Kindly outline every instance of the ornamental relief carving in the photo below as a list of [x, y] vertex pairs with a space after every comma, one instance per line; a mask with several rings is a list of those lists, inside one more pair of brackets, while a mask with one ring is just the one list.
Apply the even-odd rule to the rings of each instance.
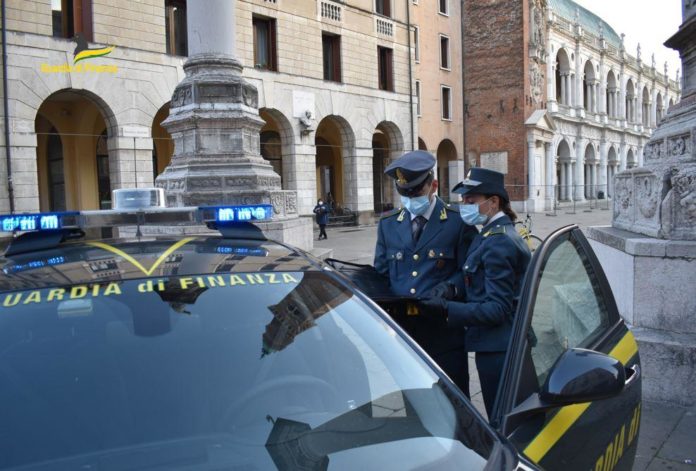
[[271, 202], [275, 214], [285, 214], [285, 199], [282, 193], [277, 192], [271, 194]]
[[614, 217], [618, 220], [622, 219], [626, 220], [630, 220], [630, 216], [632, 207], [632, 188], [630, 176], [626, 177], [617, 177], [615, 178], [614, 199]]
[[675, 201], [678, 204], [677, 211], [683, 215], [684, 222], [690, 225], [696, 225], [696, 169], [690, 169], [683, 172], [672, 178], [672, 182]]
[[662, 158], [663, 154], [663, 149], [664, 141], [660, 140], [646, 145], [644, 151], [644, 156], [646, 160], [658, 160]]
[[188, 104], [192, 102], [192, 92], [191, 85], [188, 85], [177, 88], [174, 93], [171, 102], [171, 107], [174, 108], [183, 106]]
[[641, 213], [646, 219], [650, 219], [654, 217], [657, 211], [658, 203], [658, 191], [656, 179], [654, 175], [649, 175], [636, 178], [635, 183], [636, 202]]
[[676, 157], [686, 156], [691, 157], [692, 150], [691, 147], [691, 137], [690, 133], [679, 136], [669, 138], [667, 142], [667, 150], [671, 156]]

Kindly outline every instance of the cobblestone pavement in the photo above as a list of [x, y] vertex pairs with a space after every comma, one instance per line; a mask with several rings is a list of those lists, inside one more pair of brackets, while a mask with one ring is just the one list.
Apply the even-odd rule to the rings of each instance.
[[[641, 417], [641, 428], [634, 470], [641, 471], [670, 470], [676, 471], [685, 470], [696, 471], [696, 408], [683, 408], [668, 404], [653, 402], [644, 402]], [[315, 248], [324, 252], [331, 250], [331, 256], [339, 259], [361, 263], [372, 263], [376, 238], [376, 225], [355, 227], [327, 228], [328, 239], [315, 242]], [[544, 213], [531, 213], [533, 223], [532, 228], [534, 233], [543, 239], [556, 229], [569, 224], [577, 224], [582, 227], [611, 225], [611, 211], [597, 208], [576, 207], [574, 212], [572, 207], [557, 210], [555, 216], [550, 216]], [[485, 413], [473, 356], [468, 359], [472, 376], [471, 386], [472, 402], [485, 417]], [[523, 220], [527, 214], [519, 214]]]

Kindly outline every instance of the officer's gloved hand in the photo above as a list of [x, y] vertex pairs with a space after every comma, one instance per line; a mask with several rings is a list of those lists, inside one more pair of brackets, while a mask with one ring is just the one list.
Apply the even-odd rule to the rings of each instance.
[[430, 290], [424, 294], [424, 298], [442, 298], [446, 300], [453, 300], [456, 298], [457, 294], [455, 285], [447, 281], [443, 281], [435, 286]]
[[445, 321], [447, 317], [448, 300], [443, 297], [427, 297], [419, 300], [419, 307], [423, 316], [427, 318]]

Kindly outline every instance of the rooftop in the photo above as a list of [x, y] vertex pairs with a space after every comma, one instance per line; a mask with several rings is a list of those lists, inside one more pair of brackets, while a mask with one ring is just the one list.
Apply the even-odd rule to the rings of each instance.
[[616, 32], [608, 23], [595, 14], [571, 0], [548, 0], [548, 4], [554, 13], [572, 23], [574, 22], [577, 12], [579, 23], [583, 29], [598, 37], [603, 36], [607, 43], [619, 48], [621, 44], [620, 36]]

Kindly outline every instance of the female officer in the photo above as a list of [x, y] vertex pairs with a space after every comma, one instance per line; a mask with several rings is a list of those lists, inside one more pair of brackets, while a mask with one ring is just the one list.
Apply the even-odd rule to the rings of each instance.
[[517, 216], [510, 206], [508, 195], [504, 187], [504, 175], [498, 172], [481, 168], [472, 168], [464, 181], [455, 186], [452, 191], [462, 195], [460, 214], [466, 224], [484, 226], [471, 244], [462, 270], [465, 278], [465, 296], [462, 302], [440, 298], [433, 298], [423, 301], [426, 305], [439, 307], [439, 314], [446, 314], [449, 327], [467, 327], [466, 346], [468, 351], [476, 352], [476, 360], [486, 412], [491, 416], [504, 363], [505, 354], [512, 329], [512, 323], [523, 280], [530, 258], [530, 250], [513, 227]]

